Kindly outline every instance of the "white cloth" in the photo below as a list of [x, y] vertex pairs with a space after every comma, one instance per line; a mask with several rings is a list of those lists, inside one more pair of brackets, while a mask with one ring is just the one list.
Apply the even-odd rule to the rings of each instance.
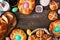
[[3, 3], [5, 6], [4, 7], [0, 6], [0, 11], [6, 11], [10, 9], [9, 3], [5, 1], [3, 1]]
[[50, 2], [50, 0], [40, 0], [40, 4], [43, 6], [48, 6]]
[[0, 0], [1, 4], [4, 0]]

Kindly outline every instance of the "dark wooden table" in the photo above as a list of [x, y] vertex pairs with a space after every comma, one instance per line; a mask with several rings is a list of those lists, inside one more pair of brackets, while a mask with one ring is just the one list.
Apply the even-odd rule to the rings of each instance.
[[[20, 14], [19, 12], [13, 13], [16, 15], [17, 19], [17, 24], [15, 28], [14, 29], [18, 28], [22, 29], [26, 32], [27, 29], [29, 29], [33, 30], [37, 28], [47, 28], [48, 30], [49, 26], [49, 25], [52, 21], [51, 22], [48, 18], [48, 14], [50, 11], [49, 6], [45, 7], [44, 6], [44, 11], [41, 13], [36, 13], [34, 8], [34, 10], [33, 10], [32, 14], [25, 16], [27, 15]], [[39, 5], [39, 0], [38, 1], [36, 0], [36, 5]], [[57, 1], [60, 3], [60, 0]], [[59, 17], [58, 19], [60, 19], [60, 14]], [[56, 11], [57, 13], [58, 8]]]

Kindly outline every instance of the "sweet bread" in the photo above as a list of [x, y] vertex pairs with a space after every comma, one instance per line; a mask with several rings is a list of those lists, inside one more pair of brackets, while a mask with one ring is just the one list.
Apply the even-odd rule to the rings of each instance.
[[15, 15], [11, 12], [8, 11], [6, 12], [2, 15], [2, 18], [6, 20], [7, 23], [13, 25], [11, 26], [15, 26], [17, 21], [16, 22], [16, 18]]
[[54, 20], [58, 19], [58, 16], [56, 12], [52, 11], [50, 11], [48, 15], [48, 19], [50, 20]]
[[4, 40], [3, 39], [6, 33], [8, 28], [8, 24], [4, 21], [4, 19], [0, 17], [0, 40]]
[[60, 8], [58, 11], [58, 14], [60, 14]]
[[14, 29], [10, 35], [11, 40], [26, 40], [27, 37], [24, 31], [20, 29], [15, 29], [15, 31]]
[[18, 5], [19, 11], [23, 14], [27, 14], [25, 15], [31, 14], [31, 13], [35, 6], [35, 0], [19, 0]]
[[51, 10], [55, 10], [58, 9], [59, 5], [59, 4], [54, 1], [53, 1], [51, 2], [50, 3], [50, 8]]
[[60, 37], [60, 20], [57, 20], [53, 22], [50, 24], [49, 30], [53, 32], [52, 33], [56, 36], [54, 37]]
[[[15, 16], [10, 12], [5, 12], [0, 18], [0, 40], [3, 40], [9, 30], [7, 30], [11, 28], [11, 25], [13, 28], [16, 24], [16, 21], [15, 23], [16, 19]], [[10, 26], [10, 27], [9, 28], [9, 26]]]

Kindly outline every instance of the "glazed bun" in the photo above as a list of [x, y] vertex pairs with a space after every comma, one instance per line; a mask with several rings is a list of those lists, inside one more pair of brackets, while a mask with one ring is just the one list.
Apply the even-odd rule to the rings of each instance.
[[50, 11], [48, 15], [48, 19], [53, 21], [57, 19], [58, 19], [58, 14], [54, 11]]

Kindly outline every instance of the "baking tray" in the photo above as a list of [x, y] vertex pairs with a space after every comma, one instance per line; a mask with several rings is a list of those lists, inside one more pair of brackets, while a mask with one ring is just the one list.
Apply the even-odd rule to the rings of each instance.
[[[52, 21], [51, 22], [48, 18], [48, 13], [52, 10], [50, 10], [49, 6], [45, 7], [44, 6], [44, 11], [41, 13], [36, 13], [34, 8], [34, 10], [33, 10], [32, 14], [25, 16], [27, 15], [20, 14], [20, 12], [13, 13], [16, 15], [17, 20], [17, 24], [14, 29], [13, 27], [9, 33], [8, 31], [8, 35], [7, 33], [6, 37], [9, 36], [12, 30], [18, 28], [22, 29], [26, 32], [27, 29], [29, 29], [33, 30], [37, 28], [47, 28], [48, 30], [49, 26], [49, 25]], [[40, 5], [39, 0], [38, 1], [36, 0], [36, 5], [34, 6], [39, 5]], [[60, 4], [60, 0], [56, 0], [59, 2]], [[60, 14], [58, 18], [59, 20], [60, 18]], [[57, 13], [58, 8], [56, 11]]]

